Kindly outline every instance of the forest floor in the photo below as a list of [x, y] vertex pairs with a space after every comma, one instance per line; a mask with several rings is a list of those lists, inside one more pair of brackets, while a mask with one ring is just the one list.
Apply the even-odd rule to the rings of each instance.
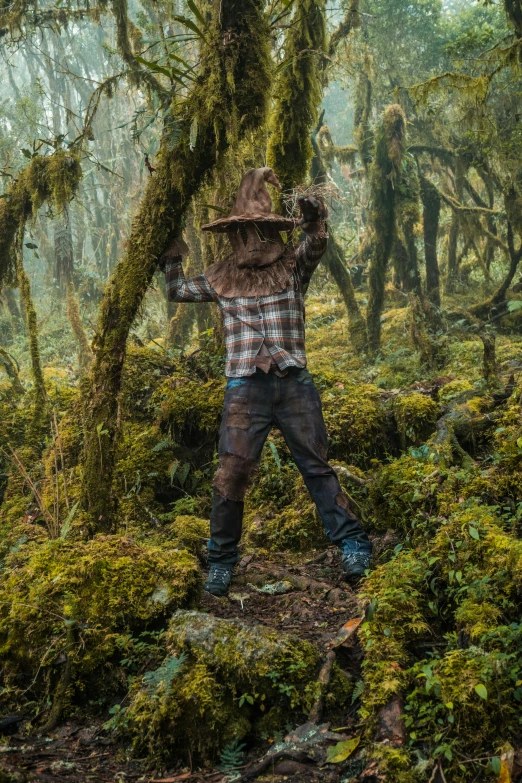
[[[356, 591], [343, 581], [339, 549], [331, 547], [303, 564], [288, 565], [288, 552], [267, 560], [248, 554], [239, 564], [229, 596], [220, 599], [203, 592], [200, 610], [221, 618], [238, 620], [247, 625], [259, 624], [298, 636], [315, 644], [324, 656], [335, 646], [337, 661], [354, 681], [358, 679], [362, 655], [356, 633], [348, 635], [363, 612]], [[0, 783], [7, 780], [52, 782], [63, 779], [72, 783], [83, 781], [109, 782], [140, 781], [144, 783], [204, 783], [222, 783], [239, 778], [219, 770], [184, 767], [173, 769], [151, 769], [139, 760], [135, 759], [104, 730], [104, 718], [93, 722], [67, 722], [49, 735], [13, 734], [0, 745]], [[324, 783], [338, 783], [342, 774], [333, 764], [305, 763], [295, 759], [306, 756], [306, 752], [288, 754], [289, 758], [277, 760], [255, 778], [272, 783], [283, 781], [320, 781]], [[356, 736], [358, 710], [355, 706], [339, 716], [339, 723], [335, 726], [318, 722], [323, 733], [330, 727], [341, 740]], [[268, 741], [265, 748], [257, 746], [246, 758], [238, 774], [248, 774], [271, 747]], [[337, 741], [327, 737], [321, 743], [323, 751]], [[380, 541], [373, 541], [378, 554]], [[349, 631], [342, 631], [348, 622]], [[288, 724], [289, 732], [296, 728]], [[14, 777], [3, 777], [2, 772]]]

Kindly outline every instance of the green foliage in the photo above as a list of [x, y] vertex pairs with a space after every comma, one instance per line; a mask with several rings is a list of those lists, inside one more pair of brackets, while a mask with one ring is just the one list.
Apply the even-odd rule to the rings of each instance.
[[220, 756], [220, 769], [224, 772], [235, 772], [243, 764], [245, 753], [245, 743], [241, 743], [238, 739], [235, 739], [224, 748]]

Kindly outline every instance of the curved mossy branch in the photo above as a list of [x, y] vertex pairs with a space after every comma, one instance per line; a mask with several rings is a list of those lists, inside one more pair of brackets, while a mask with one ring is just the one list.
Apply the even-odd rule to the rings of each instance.
[[323, 67], [326, 42], [325, 21], [325, 8], [323, 0], [298, 0], [291, 25], [288, 30], [284, 47], [284, 59], [274, 86], [275, 99], [269, 127], [270, 134], [267, 151], [267, 164], [274, 169], [281, 183], [283, 191], [291, 189], [307, 178], [313, 153], [310, 135], [317, 121], [318, 111], [322, 96], [323, 83], [321, 72]]
[[[151, 282], [159, 258], [171, 237], [180, 232], [185, 213], [192, 199], [227, 148], [249, 131], [258, 128], [265, 119], [270, 80], [270, 61], [269, 32], [260, 0], [223, 0], [213, 8], [213, 20], [208, 24], [207, 42], [202, 43], [200, 76], [190, 96], [181, 110], [179, 139], [175, 149], [170, 151], [166, 142], [162, 144], [156, 162], [156, 171], [150, 179], [138, 213], [134, 219], [125, 254], [118, 264], [106, 288], [93, 344], [95, 360], [84, 394], [85, 437], [83, 463], [82, 503], [88, 514], [92, 530], [110, 530], [114, 524], [112, 486], [117, 430], [118, 401], [128, 334]], [[198, 130], [195, 144], [193, 133], [195, 120]]]
[[501, 304], [505, 301], [507, 291], [511, 285], [520, 263], [522, 259], [522, 241], [518, 249], [515, 248], [514, 232], [511, 223], [508, 221], [508, 244], [510, 259], [510, 263], [508, 271], [504, 279], [500, 285], [489, 299], [483, 302], [470, 307], [468, 311], [475, 316], [481, 318], [487, 318], [491, 310]]
[[[367, 341], [366, 326], [355, 295], [355, 291], [351, 275], [345, 266], [343, 250], [336, 240], [331, 227], [329, 228], [330, 237], [325, 255], [322, 261], [327, 267], [339, 289], [347, 309], [350, 339], [354, 348], [358, 351], [362, 351], [366, 346]], [[311, 168], [311, 178], [314, 183], [322, 183], [326, 181], [327, 177], [324, 158], [318, 143], [318, 136], [323, 128], [324, 110], [320, 115], [318, 124], [311, 138], [313, 153]]]
[[340, 164], [349, 164], [353, 165], [356, 157], [359, 152], [358, 147], [354, 145], [337, 146], [334, 142], [328, 125], [323, 125], [319, 130], [316, 137], [318, 146], [323, 160], [330, 168], [335, 160]]
[[8, 352], [0, 346], [0, 364], [5, 371], [11, 382], [14, 392], [21, 395], [25, 393], [25, 390], [20, 380], [17, 364]]
[[336, 29], [331, 34], [328, 47], [328, 56], [333, 58], [340, 43], [348, 37], [353, 30], [358, 29], [361, 25], [361, 18], [359, 8], [359, 0], [352, 0], [350, 6], [346, 12], [345, 16]]
[[17, 274], [15, 244], [18, 231], [23, 229], [28, 219], [47, 201], [58, 211], [62, 210], [72, 199], [78, 187], [82, 174], [79, 156], [75, 151], [59, 149], [50, 156], [36, 155], [31, 161], [17, 176], [4, 192], [4, 197], [0, 202], [0, 288], [14, 281]]
[[344, 255], [342, 249], [335, 238], [331, 234], [323, 262], [327, 266], [339, 289], [347, 309], [348, 317], [348, 327], [351, 344], [358, 354], [366, 348], [367, 338], [366, 325], [355, 296], [355, 291], [350, 273], [347, 269], [344, 262]]

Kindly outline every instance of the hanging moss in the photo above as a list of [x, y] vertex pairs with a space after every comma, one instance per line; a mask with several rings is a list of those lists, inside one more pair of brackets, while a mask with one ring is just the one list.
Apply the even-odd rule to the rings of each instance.
[[0, 202], [0, 288], [7, 284], [14, 282], [16, 273], [14, 248], [17, 232], [22, 232], [26, 222], [42, 205], [46, 201], [59, 212], [72, 200], [81, 179], [82, 172], [78, 154], [72, 151], [59, 149], [50, 156], [36, 155], [6, 189], [5, 196]]
[[325, 48], [325, 10], [323, 0], [297, 0], [291, 24], [288, 29], [284, 46], [284, 56], [274, 87], [274, 104], [269, 125], [269, 138], [267, 152], [267, 162], [275, 171], [284, 190], [289, 190], [307, 178], [313, 151], [310, 136], [316, 123], [322, 95], [321, 70], [323, 66], [322, 54]]

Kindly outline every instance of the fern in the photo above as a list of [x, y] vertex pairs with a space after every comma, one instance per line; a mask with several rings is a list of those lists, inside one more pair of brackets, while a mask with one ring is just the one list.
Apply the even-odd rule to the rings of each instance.
[[155, 444], [151, 449], [152, 452], [158, 452], [172, 448], [175, 444], [173, 440], [169, 438], [161, 441]]
[[182, 654], [178, 658], [174, 656], [168, 658], [155, 670], [146, 673], [143, 678], [143, 683], [145, 688], [152, 696], [156, 696], [160, 685], [165, 684], [165, 696], [167, 697], [170, 693], [172, 682], [179, 672], [186, 659], [186, 655]]
[[364, 690], [365, 685], [364, 680], [360, 679], [355, 684], [354, 689], [352, 695], [351, 704], [353, 705], [357, 699], [361, 696]]
[[235, 773], [243, 763], [245, 755], [245, 744], [240, 742], [239, 738], [236, 738], [224, 748], [221, 754], [219, 769], [226, 773]]

